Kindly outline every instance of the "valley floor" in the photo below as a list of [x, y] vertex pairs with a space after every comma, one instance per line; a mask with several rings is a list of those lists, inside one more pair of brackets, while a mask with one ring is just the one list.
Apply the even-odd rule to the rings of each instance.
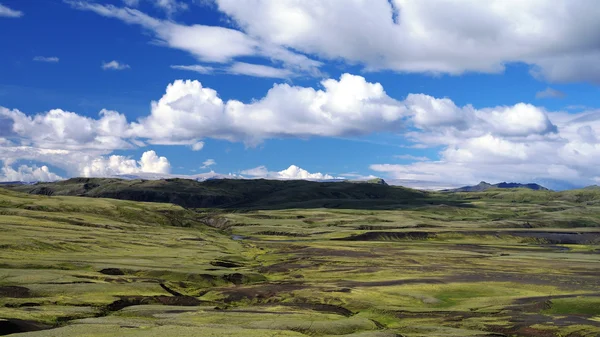
[[600, 336], [600, 204], [565, 201], [515, 202], [499, 199], [471, 200], [463, 204], [406, 206], [390, 210], [313, 209], [255, 210], [249, 211], [187, 210], [175, 205], [89, 198], [33, 196], [0, 189], [0, 333], [18, 336], [351, 336], [519, 336], [562, 337]]

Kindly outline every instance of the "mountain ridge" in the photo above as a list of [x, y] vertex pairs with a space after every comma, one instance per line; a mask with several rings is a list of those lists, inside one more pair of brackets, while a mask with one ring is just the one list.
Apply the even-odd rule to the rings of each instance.
[[427, 196], [427, 192], [396, 186], [389, 186], [382, 180], [343, 182], [324, 182], [301, 180], [231, 179], [210, 179], [202, 181], [174, 178], [157, 180], [106, 178], [72, 178], [67, 180], [50, 183], [39, 183], [31, 185], [6, 185], [10, 189], [26, 193], [52, 196], [56, 195], [110, 198], [137, 201], [173, 203], [188, 208], [236, 208], [275, 207], [307, 207], [311, 205], [322, 207], [334, 207], [351, 204], [356, 207], [361, 207], [360, 203], [376, 202], [378, 205], [412, 203]]
[[550, 191], [550, 189], [535, 183], [528, 183], [524, 184], [512, 182], [509, 183], [505, 182], [501, 182], [496, 184], [492, 184], [482, 181], [479, 184], [475, 185], [459, 187], [460, 188], [441, 190], [444, 192], [481, 192], [486, 191], [490, 189], [502, 189], [523, 188], [533, 190]]

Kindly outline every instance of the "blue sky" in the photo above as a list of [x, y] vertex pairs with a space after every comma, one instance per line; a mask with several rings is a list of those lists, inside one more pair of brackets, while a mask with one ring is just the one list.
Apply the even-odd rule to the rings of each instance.
[[160, 0], [66, 1], [0, 0], [0, 78], [0, 180], [50, 180], [75, 176], [109, 176], [122, 174], [193, 175], [214, 172], [252, 177], [289, 178], [364, 178], [376, 175], [408, 186], [432, 188], [492, 181], [541, 182], [554, 188], [600, 183], [600, 130], [599, 93], [600, 26], [596, 2], [584, 0], [564, 1], [561, 12], [550, 4], [531, 0], [517, 4], [500, 1], [420, 1], [407, 0], [304, 2], [257, 0]]

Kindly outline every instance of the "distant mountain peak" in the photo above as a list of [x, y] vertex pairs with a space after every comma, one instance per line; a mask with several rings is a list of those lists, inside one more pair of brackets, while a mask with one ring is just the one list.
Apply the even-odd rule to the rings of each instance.
[[549, 189], [538, 184], [534, 183], [530, 183], [524, 184], [512, 182], [501, 182], [496, 184], [492, 184], [482, 181], [478, 184], [473, 186], [465, 186], [458, 188], [454, 189], [444, 190], [446, 192], [480, 192], [496, 188], [502, 189], [523, 188], [533, 190], [549, 190]]

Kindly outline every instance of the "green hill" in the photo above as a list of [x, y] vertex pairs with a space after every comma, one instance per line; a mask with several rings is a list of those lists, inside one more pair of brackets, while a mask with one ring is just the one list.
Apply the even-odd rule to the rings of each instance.
[[362, 183], [338, 182], [316, 182], [300, 180], [234, 180], [222, 179], [201, 182], [185, 179], [145, 180], [127, 180], [107, 178], [73, 178], [68, 180], [50, 183], [40, 183], [32, 185], [15, 185], [6, 187], [24, 193], [54, 196], [60, 195], [111, 198], [137, 201], [166, 202], [189, 208], [206, 208], [217, 207], [221, 208], [320, 207], [341, 207], [364, 208], [375, 203], [379, 206], [407, 203], [414, 203], [427, 196], [426, 192], [391, 186], [379, 182], [375, 183], [367, 182]]

